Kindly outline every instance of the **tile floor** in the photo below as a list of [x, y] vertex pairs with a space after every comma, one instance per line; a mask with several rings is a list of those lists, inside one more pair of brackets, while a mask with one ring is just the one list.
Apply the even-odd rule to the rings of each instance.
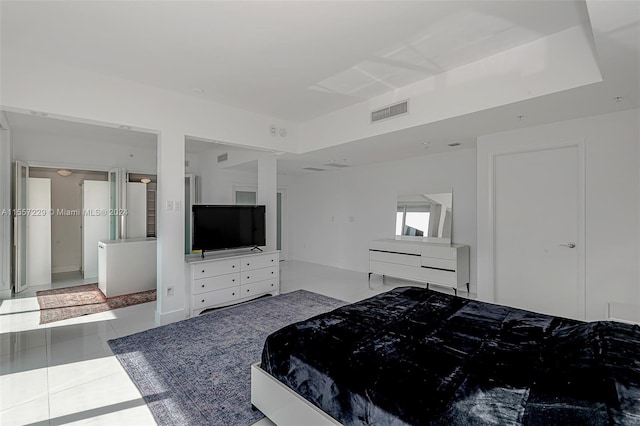
[[[154, 425], [154, 420], [139, 392], [110, 350], [106, 340], [139, 332], [156, 326], [154, 319], [155, 303], [148, 303], [39, 326], [39, 307], [34, 293], [38, 290], [86, 283], [78, 273], [57, 274], [51, 286], [27, 289], [15, 298], [0, 301], [0, 422], [3, 426], [18, 425], [98, 424], [107, 425]], [[351, 302], [357, 301], [406, 283], [399, 280], [387, 279], [383, 286], [380, 277], [373, 276], [370, 285], [366, 273], [345, 270], [298, 261], [281, 261], [281, 289], [282, 293], [304, 289]], [[262, 426], [272, 424], [265, 419], [257, 423]]]

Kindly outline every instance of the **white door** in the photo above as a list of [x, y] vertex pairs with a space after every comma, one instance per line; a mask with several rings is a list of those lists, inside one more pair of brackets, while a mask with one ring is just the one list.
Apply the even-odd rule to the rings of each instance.
[[27, 202], [28, 164], [16, 160], [14, 170], [14, 198], [13, 205], [15, 210], [13, 227], [14, 226], [13, 240], [14, 248], [14, 290], [17, 294], [27, 288], [27, 215], [26, 217]]
[[581, 144], [532, 151], [508, 153], [497, 155], [494, 160], [494, 238], [495, 292], [496, 302], [542, 313], [575, 318], [585, 318], [584, 257], [584, 167]]
[[82, 221], [82, 234], [83, 242], [82, 264], [83, 278], [88, 279], [98, 277], [98, 241], [110, 240], [110, 218], [109, 214], [110, 204], [110, 182], [85, 180], [82, 187], [83, 210]]
[[26, 280], [28, 285], [46, 285], [51, 283], [51, 223], [52, 219], [51, 206], [51, 180], [48, 178], [37, 178], [29, 177], [28, 182], [27, 205], [26, 225], [27, 233], [27, 256], [28, 262], [26, 272]]

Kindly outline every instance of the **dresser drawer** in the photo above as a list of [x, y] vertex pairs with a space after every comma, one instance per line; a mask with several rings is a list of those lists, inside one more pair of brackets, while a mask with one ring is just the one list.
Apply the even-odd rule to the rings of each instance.
[[408, 254], [421, 255], [421, 245], [417, 243], [409, 241], [395, 240], [388, 239], [390, 240], [374, 240], [370, 242], [370, 250], [375, 250], [399, 253], [404, 254]]
[[431, 268], [444, 269], [450, 271], [456, 271], [456, 264], [457, 264], [456, 260], [444, 259], [428, 257], [422, 257], [421, 266]]
[[382, 251], [370, 250], [370, 260], [375, 261], [385, 262], [398, 264], [412, 266], [421, 266], [421, 256], [419, 255], [402, 254], [385, 252]]
[[452, 271], [448, 271], [437, 269], [433, 269], [425, 267], [421, 267], [423, 279], [426, 283], [444, 285], [444, 286], [457, 287], [457, 276], [456, 272]]
[[193, 304], [192, 309], [199, 309], [226, 303], [240, 298], [240, 290], [237, 286], [236, 288], [231, 288], [214, 291], [193, 296]]
[[197, 264], [192, 265], [193, 280], [209, 277], [228, 274], [240, 271], [240, 259], [225, 259], [223, 260], [215, 261]]
[[240, 272], [237, 273], [224, 275], [205, 278], [198, 279], [193, 281], [193, 294], [197, 294], [232, 287], [237, 287], [240, 283]]
[[246, 271], [274, 266], [278, 266], [279, 256], [277, 252], [272, 254], [258, 255], [253, 256], [249, 256], [241, 260], [241, 271]]
[[241, 286], [240, 291], [242, 298], [249, 297], [256, 295], [268, 293], [279, 293], [279, 285], [277, 280], [270, 279], [265, 281], [258, 282]]
[[448, 259], [452, 260], [456, 258], [456, 248], [446, 245], [439, 245], [434, 244], [430, 245], [422, 245], [422, 256], [431, 258]]
[[270, 279], [277, 279], [279, 276], [279, 266], [274, 266], [272, 267], [253, 270], [245, 271], [241, 272], [241, 284], [247, 284], [251, 283], [265, 280]]

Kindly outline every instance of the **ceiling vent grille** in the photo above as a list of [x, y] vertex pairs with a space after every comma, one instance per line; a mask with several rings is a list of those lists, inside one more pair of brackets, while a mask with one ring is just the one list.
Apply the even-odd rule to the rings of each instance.
[[336, 163], [328, 163], [323, 165], [329, 167], [340, 168], [348, 167], [350, 166], [346, 164]]
[[319, 168], [315, 167], [305, 167], [307, 168], [303, 168], [303, 170], [318, 171], [318, 172], [321, 171], [325, 171], [326, 169]]
[[223, 162], [228, 160], [228, 153], [224, 153], [217, 156], [217, 161], [218, 163]]
[[408, 100], [405, 100], [398, 103], [376, 110], [371, 112], [371, 123], [372, 123], [384, 120], [408, 113]]

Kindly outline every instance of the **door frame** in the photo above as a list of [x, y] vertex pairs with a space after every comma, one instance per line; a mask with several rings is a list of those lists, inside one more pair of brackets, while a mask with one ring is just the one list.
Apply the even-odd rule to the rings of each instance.
[[[12, 246], [13, 252], [13, 289], [14, 293], [19, 293], [25, 290], [28, 286], [27, 278], [28, 262], [27, 241], [28, 239], [27, 216], [14, 214], [16, 210], [27, 208], [29, 177], [29, 163], [18, 160], [14, 160], [13, 191], [12, 210], [13, 208], [13, 242]], [[25, 172], [25, 182], [21, 181], [21, 173], [24, 168]], [[24, 191], [21, 189], [24, 184]]]
[[[496, 302], [495, 272], [497, 268], [495, 243], [496, 239], [496, 225], [495, 221], [496, 201], [496, 184], [495, 173], [496, 161], [497, 157], [573, 147], [577, 147], [578, 187], [578, 233], [576, 242], [578, 269], [577, 273], [578, 297], [577, 305], [579, 318], [586, 319], [586, 194], [586, 143], [584, 138], [532, 145], [528, 147], [516, 146], [512, 148], [509, 147], [489, 152], [488, 165], [488, 210], [487, 235], [485, 259], [487, 265], [485, 282], [491, 283], [487, 286], [488, 294], [483, 295], [482, 299]], [[486, 225], [478, 223], [479, 226]]]

